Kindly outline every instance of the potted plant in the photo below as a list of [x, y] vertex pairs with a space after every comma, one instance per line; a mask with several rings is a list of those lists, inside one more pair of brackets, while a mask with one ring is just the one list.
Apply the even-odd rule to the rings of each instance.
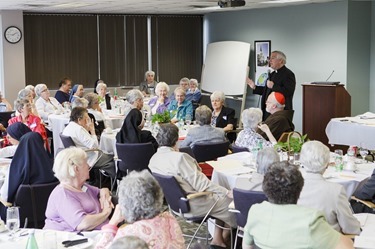
[[153, 115], [151, 120], [153, 124], [157, 123], [161, 124], [162, 123], [169, 123], [171, 120], [170, 113], [167, 111], [162, 112], [164, 113], [157, 113]]
[[295, 136], [291, 136], [297, 132], [292, 132], [293, 134], [288, 136], [288, 140], [285, 142], [278, 142], [275, 146], [274, 145], [275, 149], [279, 150], [281, 149], [282, 151], [298, 153], [300, 152], [303, 144], [308, 140], [307, 138], [307, 134], [303, 135], [303, 136], [298, 133], [297, 134], [299, 135]]

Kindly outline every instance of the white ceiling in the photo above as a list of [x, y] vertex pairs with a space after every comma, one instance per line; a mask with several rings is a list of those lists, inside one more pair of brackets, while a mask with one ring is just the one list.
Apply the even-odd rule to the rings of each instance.
[[[259, 8], [278, 7], [289, 5], [294, 5], [318, 3], [324, 2], [339, 1], [337, 0], [283, 0], [286, 1], [293, 1], [295, 2], [283, 3], [277, 3], [273, 0], [246, 0], [246, 5], [242, 7], [221, 9], [217, 7], [218, 0], [79, 0], [81, 1], [73, 0], [0, 0], [0, 10], [22, 10], [28, 12], [57, 13], [91, 13], [116, 14], [114, 13], [123, 14], [204, 14], [212, 12], [228, 11]], [[218, 9], [206, 8], [208, 7], [215, 7]]]

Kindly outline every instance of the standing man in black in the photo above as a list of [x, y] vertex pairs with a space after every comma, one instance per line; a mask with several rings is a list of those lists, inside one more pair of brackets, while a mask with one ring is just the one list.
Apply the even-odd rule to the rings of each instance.
[[261, 108], [263, 112], [263, 121], [271, 114], [266, 111], [266, 101], [271, 92], [278, 92], [282, 93], [285, 97], [285, 110], [293, 110], [293, 97], [295, 89], [296, 83], [295, 76], [293, 72], [285, 66], [286, 62], [286, 57], [284, 53], [280, 51], [272, 51], [269, 64], [274, 71], [271, 73], [269, 73], [269, 78], [267, 81], [266, 86], [256, 86], [254, 82], [251, 79], [247, 78], [246, 83], [253, 89], [253, 93], [257, 94], [262, 95], [261, 104]]

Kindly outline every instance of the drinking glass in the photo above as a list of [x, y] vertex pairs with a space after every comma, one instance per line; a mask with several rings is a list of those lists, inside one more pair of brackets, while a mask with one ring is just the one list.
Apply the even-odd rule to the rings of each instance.
[[185, 122], [189, 127], [191, 123], [192, 121], [192, 119], [191, 115], [187, 114], [185, 116]]
[[369, 152], [368, 150], [362, 147], [360, 147], [359, 152], [363, 160], [362, 162], [365, 163], [367, 162], [366, 159], [365, 159]]
[[334, 151], [335, 155], [335, 163], [336, 171], [342, 171], [343, 169], [343, 151], [341, 149], [337, 149]]
[[17, 207], [8, 207], [7, 212], [7, 216], [6, 223], [7, 227], [10, 232], [11, 239], [13, 239], [15, 234], [15, 232], [19, 230], [20, 223], [19, 216], [19, 208]]

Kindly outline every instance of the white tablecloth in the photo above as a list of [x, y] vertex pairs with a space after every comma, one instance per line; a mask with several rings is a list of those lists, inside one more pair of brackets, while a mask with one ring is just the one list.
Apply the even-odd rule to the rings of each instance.
[[[98, 234], [97, 232], [92, 232], [84, 233], [85, 237], [79, 236], [74, 233], [58, 231], [46, 230], [35, 229], [35, 236], [39, 249], [51, 249], [50, 243], [53, 243], [53, 241], [48, 241], [48, 243], [45, 243], [46, 240], [52, 238], [50, 237], [55, 237], [55, 242], [57, 246], [56, 249], [61, 249], [65, 248], [61, 242], [67, 240], [71, 240], [82, 239], [86, 237], [88, 238], [88, 242], [80, 245], [68, 247], [74, 249], [92, 249], [95, 247], [96, 239], [92, 238]], [[4, 232], [0, 233], [0, 247], [6, 249], [22, 249], [26, 248], [28, 237], [28, 233], [30, 229], [21, 229], [21, 231], [17, 232], [15, 240], [9, 241], [9, 232]], [[26, 235], [19, 237], [21, 233]], [[89, 235], [92, 233], [93, 236]]]
[[349, 145], [361, 146], [361, 144], [367, 149], [371, 150], [375, 150], [375, 140], [371, 134], [375, 134], [375, 114], [370, 113], [366, 113], [357, 117], [353, 117], [337, 118], [331, 119], [326, 128], [326, 136], [327, 134], [329, 144], [336, 145], [344, 145], [351, 146]]
[[56, 156], [56, 154], [60, 148], [64, 148], [64, 147], [60, 138], [59, 134], [63, 131], [65, 127], [69, 122], [70, 118], [70, 114], [57, 115], [55, 114], [50, 114], [48, 117], [49, 126], [52, 128], [53, 136], [54, 153]]
[[[235, 186], [238, 178], [250, 179], [251, 173], [256, 169], [252, 167], [243, 166], [246, 161], [251, 157], [251, 152], [241, 152], [218, 158], [218, 161], [208, 161], [207, 163], [211, 165], [214, 168], [211, 180], [216, 183], [228, 189], [233, 189]], [[347, 194], [348, 198], [352, 195], [359, 184], [369, 177], [370, 177], [375, 167], [375, 163], [366, 163], [364, 164], [356, 164], [357, 168], [356, 173], [349, 171], [336, 172], [334, 167], [328, 167], [324, 175], [327, 180], [332, 182], [336, 182], [344, 186]], [[303, 168], [300, 168], [303, 176], [305, 172]]]
[[365, 249], [363, 248], [370, 249], [375, 249], [375, 235], [374, 237], [375, 231], [375, 214], [372, 214], [362, 213], [360, 214], [354, 214], [355, 217], [360, 221], [361, 225], [362, 231], [360, 235], [355, 237], [355, 242], [354, 244], [355, 248], [360, 249]]
[[115, 156], [117, 156], [116, 145], [116, 135], [119, 129], [116, 129], [111, 132], [112, 133], [103, 132], [100, 139], [99, 148], [100, 149], [104, 152], [108, 154], [112, 154]]

